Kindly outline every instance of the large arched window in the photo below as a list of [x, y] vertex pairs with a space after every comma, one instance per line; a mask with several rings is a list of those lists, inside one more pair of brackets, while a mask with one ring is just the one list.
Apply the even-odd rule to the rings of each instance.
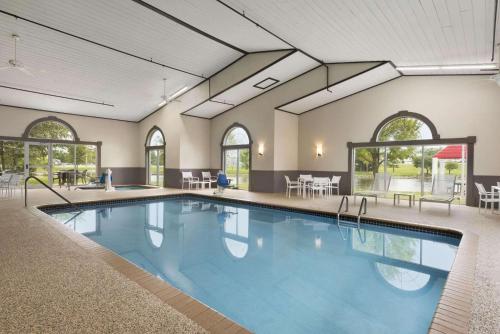
[[56, 117], [51, 116], [49, 117], [43, 118], [36, 120], [27, 126], [22, 138], [31, 139], [48, 139], [55, 140], [74, 141], [79, 139], [73, 127], [68, 123]]
[[409, 117], [397, 117], [384, 124], [377, 135], [377, 142], [398, 141], [424, 140], [433, 139], [432, 133], [430, 127], [425, 123], [417, 118]]
[[[401, 111], [382, 120], [376, 128], [369, 143], [351, 144], [356, 145], [351, 152], [352, 191], [359, 194], [376, 193], [378, 197], [392, 197], [395, 193], [408, 195], [413, 203], [420, 197], [430, 195], [454, 197], [457, 203], [466, 198], [467, 156], [467, 143], [455, 145], [455, 139], [449, 143], [445, 140], [441, 139], [434, 124], [424, 115], [407, 111]], [[444, 188], [435, 185], [445, 184]]]
[[226, 130], [223, 137], [221, 145], [222, 149], [222, 161], [223, 169], [227, 176], [231, 181], [231, 185], [236, 188], [241, 189], [248, 190], [250, 181], [251, 157], [251, 147], [252, 143], [250, 135], [247, 129], [242, 124], [235, 123]]
[[[74, 128], [67, 122], [57, 117], [50, 116], [35, 120], [28, 125], [22, 136], [24, 143], [24, 156], [25, 176], [35, 176], [50, 186], [57, 184], [60, 186], [68, 186], [85, 185], [98, 175], [99, 168], [100, 142], [81, 142]], [[30, 180], [30, 186], [37, 186], [36, 182]]]
[[147, 179], [147, 183], [151, 185], [160, 186], [164, 186], [165, 155], [165, 139], [162, 131], [158, 127], [154, 126], [149, 132], [147, 136], [145, 145], [146, 153]]

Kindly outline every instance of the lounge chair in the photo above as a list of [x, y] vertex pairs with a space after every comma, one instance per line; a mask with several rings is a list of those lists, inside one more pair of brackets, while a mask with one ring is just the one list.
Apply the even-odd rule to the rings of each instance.
[[286, 194], [289, 198], [291, 197], [291, 193], [293, 189], [296, 189], [298, 195], [300, 194], [301, 186], [300, 182], [298, 181], [291, 181], [289, 177], [290, 176], [285, 175], [286, 185]]
[[481, 211], [482, 204], [483, 202], [486, 210], [489, 202], [491, 211], [493, 214], [494, 208], [496, 203], [500, 203], [499, 193], [495, 191], [493, 191], [487, 192], [483, 184], [479, 183], [475, 183], [477, 190], [478, 188], [479, 198], [479, 203], [478, 208], [480, 213]]
[[340, 185], [341, 176], [332, 176], [331, 180], [327, 187], [328, 193], [328, 195], [333, 195], [333, 191], [336, 190], [337, 195], [339, 195], [339, 191]]
[[378, 197], [384, 197], [387, 193], [389, 189], [392, 177], [390, 175], [386, 176], [385, 174], [376, 173], [375, 176], [374, 181], [372, 185], [372, 189], [370, 190], [356, 192], [352, 195], [354, 195], [354, 205], [356, 202], [356, 197], [358, 196], [367, 197], [371, 197], [375, 198], [375, 203], [378, 204]]
[[208, 184], [208, 185], [211, 190], [211, 187], [212, 183], [216, 183], [217, 181], [217, 177], [215, 176], [211, 176], [211, 172], [207, 171], [208, 172], [202, 172], [202, 179], [201, 183], [204, 184]]
[[428, 202], [448, 204], [448, 216], [451, 212], [451, 204], [455, 197], [455, 192], [454, 192], [456, 180], [456, 176], [452, 175], [441, 175], [433, 178], [432, 185], [432, 190], [430, 195], [426, 195], [422, 196], [419, 200], [419, 211], [421, 211], [422, 206], [422, 202]]
[[198, 177], [193, 177], [192, 172], [182, 172], [182, 189], [184, 189], [184, 184], [187, 183], [188, 183], [188, 188], [191, 189], [194, 185], [197, 190], [199, 188], [200, 182]]

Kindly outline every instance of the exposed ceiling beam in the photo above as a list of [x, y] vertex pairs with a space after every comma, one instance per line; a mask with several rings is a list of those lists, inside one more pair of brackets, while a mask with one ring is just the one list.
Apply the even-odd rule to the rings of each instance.
[[19, 88], [15, 87], [0, 85], [0, 88], [2, 88], [20, 91], [30, 93], [47, 96], [65, 99], [70, 100], [87, 103], [101, 105], [110, 107], [114, 107], [114, 105], [102, 102], [95, 101], [70, 97], [66, 96], [52, 94], [36, 91]]
[[218, 43], [230, 48], [243, 54], [247, 54], [248, 52], [229, 43], [224, 41], [197, 28], [184, 21], [183, 21], [164, 11], [144, 1], [140, 0], [131, 0], [134, 2], [162, 16], [192, 31], [212, 40]]
[[[250, 18], [246, 16], [244, 12], [242, 13], [241, 13], [237, 10], [224, 2], [220, 0], [215, 0], [224, 6], [237, 14], [242, 17], [256, 25], [258, 27], [262, 29], [273, 36], [291, 47], [291, 48], [296, 49], [317, 62], [320, 64], [324, 65], [323, 61], [300, 49], [295, 46], [281, 37], [261, 25], [257, 22]], [[132, 0], [135, 1], [137, 0]]]
[[17, 15], [0, 9], [0, 13], [18, 19], [62, 34], [96, 45], [128, 56], [150, 63], [167, 68], [193, 76], [205, 79], [205, 76], [194, 73], [155, 61], [153, 59], [149, 59], [124, 51], [123, 51], [101, 43], [93, 41], [83, 37], [52, 27]]

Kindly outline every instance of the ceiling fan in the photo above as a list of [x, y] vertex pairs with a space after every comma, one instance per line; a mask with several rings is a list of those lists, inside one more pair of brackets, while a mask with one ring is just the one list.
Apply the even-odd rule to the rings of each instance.
[[0, 70], [13, 70], [11, 69], [17, 70], [27, 75], [32, 76], [34, 75], [17, 59], [17, 43], [20, 39], [20, 37], [16, 34], [12, 34], [11, 36], [14, 42], [14, 57], [8, 61], [8, 66], [0, 67]]

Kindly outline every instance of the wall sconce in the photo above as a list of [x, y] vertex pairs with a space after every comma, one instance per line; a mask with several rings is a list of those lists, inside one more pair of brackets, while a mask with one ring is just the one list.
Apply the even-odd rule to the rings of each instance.
[[258, 148], [258, 152], [259, 156], [263, 156], [264, 154], [264, 145], [263, 143], [259, 143]]
[[323, 153], [323, 147], [321, 143], [320, 143], [316, 145], [316, 156], [319, 157], [317, 158], [322, 157]]

